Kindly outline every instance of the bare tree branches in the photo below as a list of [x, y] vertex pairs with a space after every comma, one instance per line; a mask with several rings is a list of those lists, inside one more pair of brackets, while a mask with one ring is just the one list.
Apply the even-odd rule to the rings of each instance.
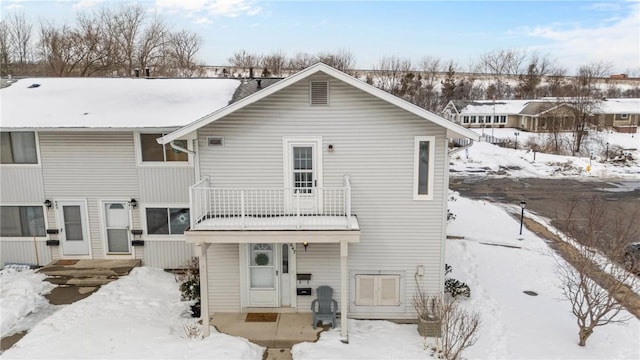
[[[596, 327], [627, 321], [630, 316], [621, 316], [624, 306], [619, 295], [638, 281], [634, 275], [614, 263], [622, 258], [624, 247], [635, 235], [630, 221], [620, 220], [615, 222], [615, 231], [613, 236], [605, 236], [603, 230], [606, 224], [617, 218], [628, 218], [616, 213], [613, 218], [603, 210], [601, 199], [593, 197], [584, 208], [578, 209], [579, 202], [574, 199], [568, 206], [564, 231], [581, 243], [571, 252], [567, 262], [557, 259], [556, 271], [563, 283], [563, 296], [569, 301], [578, 326], [579, 345], [584, 346]], [[583, 219], [579, 225], [575, 218], [579, 213]], [[606, 262], [610, 263], [605, 272], [602, 267]]]

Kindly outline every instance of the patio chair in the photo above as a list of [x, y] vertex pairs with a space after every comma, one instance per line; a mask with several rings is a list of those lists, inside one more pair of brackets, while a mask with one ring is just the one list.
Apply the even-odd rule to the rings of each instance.
[[331, 322], [331, 328], [335, 327], [336, 323], [336, 314], [338, 307], [337, 301], [332, 299], [333, 289], [328, 286], [321, 286], [316, 289], [317, 299], [313, 300], [311, 304], [311, 308], [313, 313], [313, 329], [316, 329], [318, 320], [323, 321]]

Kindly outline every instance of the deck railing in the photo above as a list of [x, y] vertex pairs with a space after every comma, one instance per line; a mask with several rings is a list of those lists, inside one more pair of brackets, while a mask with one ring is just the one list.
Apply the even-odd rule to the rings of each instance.
[[345, 219], [345, 226], [349, 226], [351, 219], [351, 187], [349, 177], [345, 176], [343, 187], [285, 188], [221, 188], [211, 187], [208, 179], [203, 179], [190, 187], [190, 213], [191, 229], [195, 230], [207, 228], [239, 228], [246, 229], [256, 225], [280, 223], [290, 225], [293, 221], [299, 229], [304, 222], [304, 217], [314, 217], [313, 224], [322, 225], [324, 220], [328, 226], [333, 219], [341, 217]]

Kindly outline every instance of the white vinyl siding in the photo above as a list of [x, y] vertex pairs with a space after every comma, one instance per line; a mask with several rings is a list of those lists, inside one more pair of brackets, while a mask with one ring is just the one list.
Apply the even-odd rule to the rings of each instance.
[[209, 285], [208, 289], [209, 293], [210, 309], [214, 312], [238, 312], [241, 310], [240, 297], [239, 244], [212, 244], [209, 248], [207, 253], [209, 266], [208, 269]]
[[34, 241], [32, 237], [30, 241], [6, 239], [2, 239], [0, 243], [1, 255], [0, 268], [10, 263], [17, 264], [22, 264], [45, 265], [51, 262], [53, 249], [52, 247], [46, 245], [46, 240], [43, 238], [39, 238]]
[[[284, 187], [282, 137], [322, 137], [322, 182], [325, 187], [343, 186], [344, 175], [350, 175], [352, 186], [352, 212], [357, 215], [362, 230], [360, 243], [349, 245], [349, 269], [371, 269], [408, 275], [413, 281], [404, 281], [400, 301], [405, 313], [374, 314], [379, 318], [412, 318], [410, 303], [415, 287], [413, 276], [418, 265], [423, 265], [427, 274], [420, 285], [428, 292], [441, 292], [443, 284], [441, 252], [444, 245], [447, 183], [445, 179], [446, 149], [445, 129], [334, 79], [320, 74], [311, 77], [311, 81], [329, 81], [331, 90], [329, 94], [331, 106], [309, 106], [309, 81], [305, 79], [198, 130], [201, 177], [209, 177], [211, 185], [217, 187]], [[433, 136], [433, 201], [413, 201], [414, 147], [416, 136]], [[335, 272], [326, 281], [339, 292], [339, 250], [335, 258], [327, 257], [319, 261], [332, 262]], [[298, 272], [304, 273], [305, 264], [304, 257], [312, 256], [318, 244], [310, 244], [307, 253], [299, 246], [297, 252]], [[224, 136], [224, 147], [207, 147], [207, 136]], [[307, 310], [305, 300], [313, 298], [298, 296], [298, 309]], [[313, 271], [313, 288], [325, 284], [315, 281], [319, 274]], [[351, 315], [358, 316], [375, 315], [359, 310]], [[328, 152], [328, 144], [334, 145], [334, 152]]]
[[143, 265], [148, 266], [169, 269], [185, 268], [193, 256], [193, 244], [187, 244], [182, 240], [169, 241], [167, 240], [161, 240], [157, 241], [146, 239], [143, 247], [139, 248], [136, 248], [136, 255], [142, 250]]
[[0, 166], [0, 200], [3, 204], [10, 203], [42, 203], [45, 199], [42, 169], [40, 166], [34, 167]]
[[[89, 236], [91, 240], [91, 253], [93, 258], [105, 258], [101, 212], [101, 199], [139, 199], [139, 185], [135, 157], [133, 132], [39, 132], [42, 170], [46, 191], [45, 198], [54, 200], [82, 200], [87, 202]], [[48, 211], [50, 228], [55, 228], [58, 221], [55, 217], [56, 211]], [[139, 225], [140, 207], [133, 210], [134, 228]]]

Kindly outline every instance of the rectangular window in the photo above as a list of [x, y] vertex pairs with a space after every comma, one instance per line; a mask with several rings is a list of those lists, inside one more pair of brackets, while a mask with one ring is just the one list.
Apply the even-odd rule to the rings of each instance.
[[630, 114], [620, 114], [620, 119], [628, 119], [629, 115]]
[[463, 116], [463, 123], [469, 123], [469, 116]]
[[476, 123], [476, 116], [470, 116], [471, 123]]
[[484, 116], [478, 116], [478, 123], [484, 123]]
[[400, 275], [356, 275], [356, 297], [355, 302], [357, 306], [396, 306], [400, 305]]
[[[142, 160], [144, 162], [188, 162], [188, 154], [184, 152], [173, 149], [169, 144], [162, 145], [157, 143], [156, 139], [165, 135], [166, 134], [155, 133], [157, 134], [140, 134], [140, 141]], [[175, 144], [183, 148], [187, 148], [187, 140], [174, 140]]]
[[506, 115], [501, 115], [500, 118], [500, 122], [502, 123], [506, 123], [507, 118]]
[[188, 227], [190, 223], [189, 208], [146, 208], [147, 234], [152, 235], [170, 235], [183, 234]]
[[434, 161], [435, 137], [431, 136], [417, 136], [414, 141], [414, 200], [431, 200], [433, 197], [433, 183]]
[[37, 164], [37, 156], [35, 136], [35, 132], [0, 132], [0, 164]]
[[42, 206], [0, 206], [0, 236], [5, 237], [22, 237], [45, 236], [45, 230], [44, 215]]
[[495, 115], [493, 117], [493, 123], [499, 123], [499, 116]]

